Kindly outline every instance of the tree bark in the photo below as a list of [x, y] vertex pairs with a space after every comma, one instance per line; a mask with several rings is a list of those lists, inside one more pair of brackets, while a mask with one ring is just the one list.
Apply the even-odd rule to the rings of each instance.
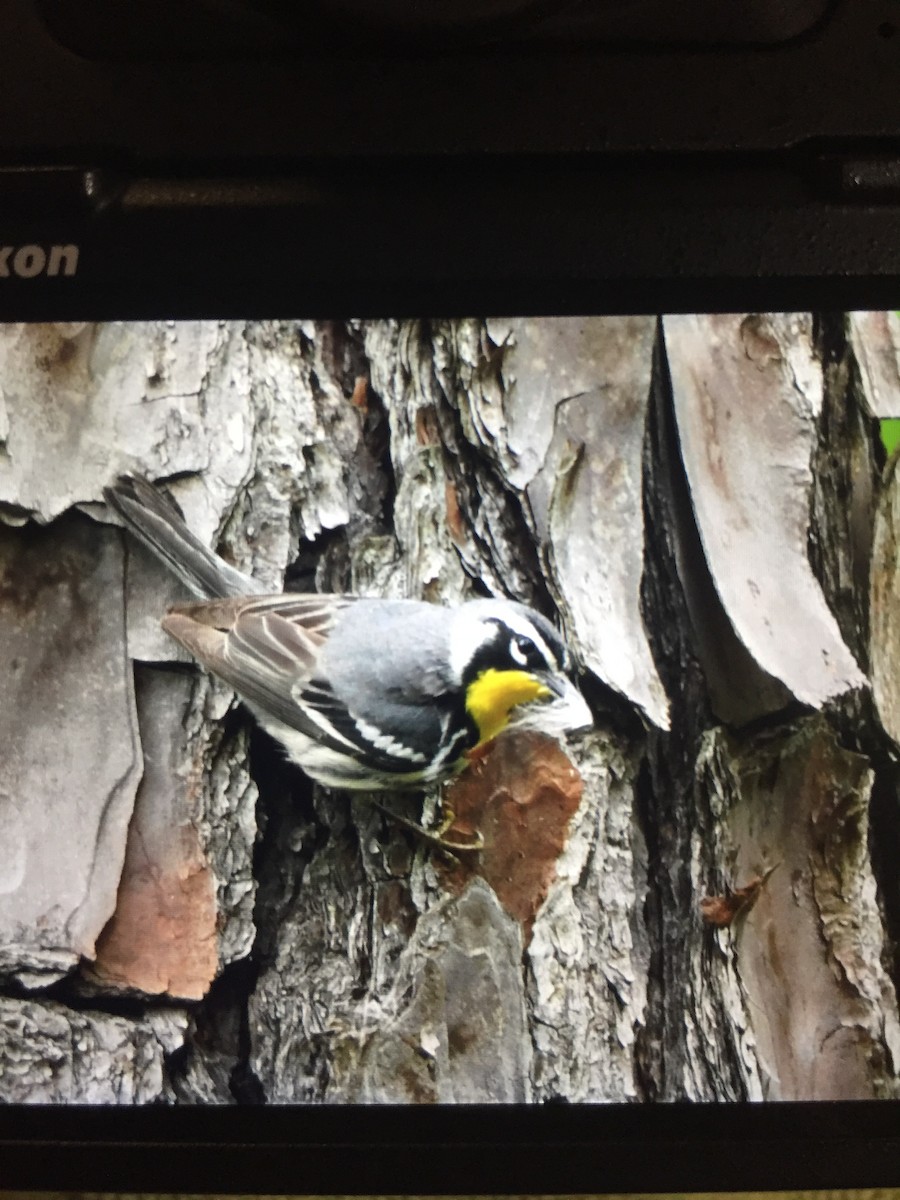
[[[0, 328], [0, 637], [9, 665], [0, 728], [0, 1090], [5, 1100], [76, 1102], [507, 1102], [866, 1098], [898, 1095], [898, 1021], [900, 641], [896, 472], [878, 443], [878, 418], [900, 413], [900, 325], [886, 314], [754, 316], [713, 317], [143, 324]], [[557, 621], [580, 662], [596, 729], [564, 746], [538, 733], [508, 733], [450, 787], [457, 832], [482, 832], [482, 855], [453, 862], [419, 842], [368, 801], [316, 787], [261, 733], [227, 688], [198, 670], [158, 626], [180, 589], [112, 520], [101, 492], [123, 470], [168, 482], [192, 529], [268, 587], [415, 597], [446, 604], [489, 593], [522, 599]], [[440, 797], [386, 797], [405, 817], [433, 819]]]

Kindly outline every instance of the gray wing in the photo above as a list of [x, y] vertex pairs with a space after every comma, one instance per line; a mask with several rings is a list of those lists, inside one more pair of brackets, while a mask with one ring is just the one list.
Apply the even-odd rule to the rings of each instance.
[[[243, 597], [175, 607], [162, 624], [201, 663], [232, 686], [253, 708], [337, 752], [352, 755], [389, 772], [409, 771], [432, 760], [444, 745], [450, 724], [451, 701], [446, 679], [435, 665], [445, 660], [442, 638], [447, 637], [447, 610], [414, 601], [378, 601], [346, 596], [283, 596]], [[329, 639], [339, 623], [342, 633], [336, 644]]]
[[239, 597], [175, 606], [163, 621], [163, 627], [205, 667], [231, 685], [250, 705], [261, 712], [337, 751], [348, 751], [342, 739], [330, 737], [298, 698], [314, 673], [322, 647], [340, 615], [353, 601], [352, 597], [288, 595]]

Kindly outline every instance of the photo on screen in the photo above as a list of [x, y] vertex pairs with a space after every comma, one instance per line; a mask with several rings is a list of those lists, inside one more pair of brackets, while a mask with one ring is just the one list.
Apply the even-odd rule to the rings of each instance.
[[893, 453], [900, 440], [900, 317], [891, 311], [409, 320], [168, 321], [0, 326], [0, 1097], [4, 1102], [101, 1105], [596, 1103], [888, 1099], [898, 1097], [900, 940], [900, 490]]

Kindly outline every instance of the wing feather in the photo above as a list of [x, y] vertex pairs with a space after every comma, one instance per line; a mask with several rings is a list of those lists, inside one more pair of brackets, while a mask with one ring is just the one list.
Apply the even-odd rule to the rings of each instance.
[[334, 750], [388, 772], [409, 770], [412, 762], [423, 760], [423, 755], [385, 736], [381, 745], [373, 744], [373, 730], [356, 716], [315, 671], [320, 652], [341, 613], [354, 601], [353, 596], [280, 596], [232, 598], [175, 606], [162, 624], [202, 664], [230, 684], [249, 703], [260, 712]]
[[311, 718], [296, 698], [314, 670], [318, 652], [338, 617], [352, 599], [344, 596], [284, 596], [240, 597], [175, 606], [163, 621], [163, 627], [206, 667], [232, 686], [262, 717], [266, 715], [340, 753], [354, 752], [354, 745]]

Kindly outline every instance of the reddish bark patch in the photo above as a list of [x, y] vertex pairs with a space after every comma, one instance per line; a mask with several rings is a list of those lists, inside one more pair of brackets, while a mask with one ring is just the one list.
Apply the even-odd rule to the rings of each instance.
[[466, 541], [466, 528], [460, 507], [458, 493], [452, 482], [448, 481], [445, 485], [445, 506], [447, 527], [454, 544], [461, 545]]
[[369, 394], [369, 382], [366, 376], [356, 376], [354, 383], [354, 387], [350, 398], [353, 405], [357, 408], [364, 412], [368, 412]]
[[95, 961], [85, 968], [87, 974], [105, 986], [137, 990], [151, 995], [164, 994], [186, 999], [202, 999], [218, 970], [215, 879], [206, 863], [192, 826], [183, 827], [181, 835], [174, 829], [166, 855], [152, 861], [145, 850], [139, 833], [132, 826], [116, 909], [97, 942]]
[[701, 915], [706, 922], [717, 927], [728, 927], [740, 914], [748, 912], [755, 904], [762, 889], [775, 867], [771, 867], [762, 876], [756, 875], [744, 886], [728, 891], [722, 895], [704, 896], [700, 902]]
[[473, 875], [479, 875], [488, 882], [508, 912], [523, 924], [527, 943], [536, 915], [556, 875], [556, 863], [566, 843], [570, 820], [578, 807], [584, 787], [580, 774], [555, 740], [534, 732], [508, 733], [497, 739], [448, 789], [446, 800], [456, 817], [447, 837], [461, 841], [480, 832], [485, 842], [480, 855], [465, 855], [460, 863], [438, 863], [446, 888], [459, 893]]

